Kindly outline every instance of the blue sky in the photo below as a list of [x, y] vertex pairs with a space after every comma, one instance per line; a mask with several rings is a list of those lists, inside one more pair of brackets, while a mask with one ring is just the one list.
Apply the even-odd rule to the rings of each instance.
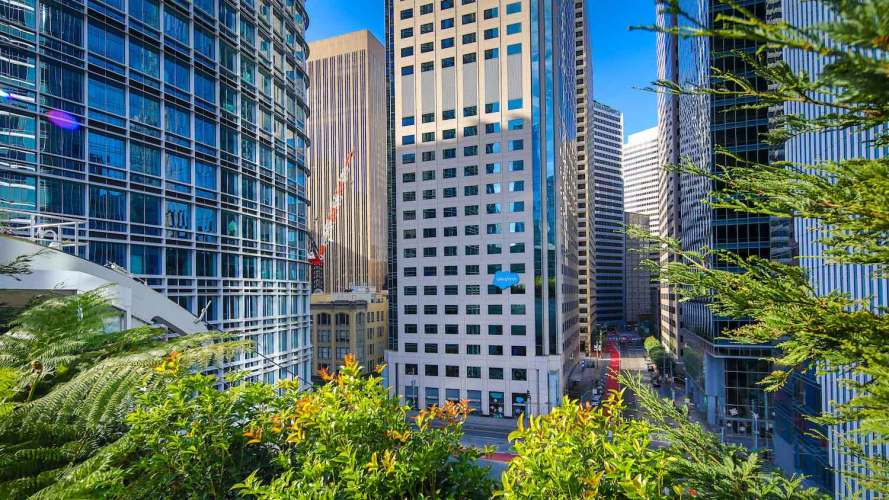
[[[625, 134], [636, 132], [656, 125], [656, 100], [654, 95], [640, 90], [656, 78], [655, 35], [648, 32], [628, 31], [627, 26], [654, 24], [655, 9], [653, 0], [587, 0], [591, 5], [592, 19], [591, 26], [594, 68], [594, 93], [597, 100], [616, 108], [624, 113]], [[307, 37], [311, 41], [361, 29], [369, 29], [383, 42], [384, 21], [383, 0], [306, 0], [310, 21], [310, 26]]]

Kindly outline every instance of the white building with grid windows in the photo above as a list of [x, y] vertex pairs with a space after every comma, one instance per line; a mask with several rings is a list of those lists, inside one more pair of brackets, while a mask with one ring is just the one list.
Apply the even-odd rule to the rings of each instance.
[[[397, 331], [387, 353], [389, 383], [406, 402], [419, 407], [465, 398], [483, 415], [545, 414], [560, 401], [579, 363], [577, 270], [575, 71], [573, 2], [512, 0], [432, 1], [389, 0], [388, 37], [394, 85], [390, 103], [394, 110], [394, 202], [389, 215], [396, 218], [397, 290]], [[503, 290], [494, 285], [495, 280], [505, 281]]]

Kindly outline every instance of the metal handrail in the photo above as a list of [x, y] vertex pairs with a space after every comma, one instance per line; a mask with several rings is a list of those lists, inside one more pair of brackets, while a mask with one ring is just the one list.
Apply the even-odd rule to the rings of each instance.
[[6, 208], [0, 208], [0, 233], [30, 240], [41, 245], [61, 250], [68, 248], [77, 248], [87, 245], [81, 237], [81, 233], [85, 233], [87, 225], [85, 220], [68, 216], [48, 215], [36, 212]]

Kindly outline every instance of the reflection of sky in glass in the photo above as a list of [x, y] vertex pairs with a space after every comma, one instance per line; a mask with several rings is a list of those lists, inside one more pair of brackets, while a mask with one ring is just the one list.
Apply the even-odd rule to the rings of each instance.
[[67, 130], [77, 130], [81, 125], [75, 117], [66, 112], [58, 110], [50, 110], [46, 115], [50, 122], [60, 128]]

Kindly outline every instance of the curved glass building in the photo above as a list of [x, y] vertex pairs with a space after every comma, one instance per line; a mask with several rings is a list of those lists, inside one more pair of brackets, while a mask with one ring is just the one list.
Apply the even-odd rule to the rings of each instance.
[[77, 217], [88, 221], [81, 257], [102, 264], [117, 264], [218, 329], [237, 331], [255, 341], [258, 352], [243, 355], [224, 370], [247, 369], [258, 379], [309, 378], [310, 351], [305, 182], [307, 51], [304, 33], [308, 23], [302, 0], [22, 0], [0, 4], [0, 207]]

